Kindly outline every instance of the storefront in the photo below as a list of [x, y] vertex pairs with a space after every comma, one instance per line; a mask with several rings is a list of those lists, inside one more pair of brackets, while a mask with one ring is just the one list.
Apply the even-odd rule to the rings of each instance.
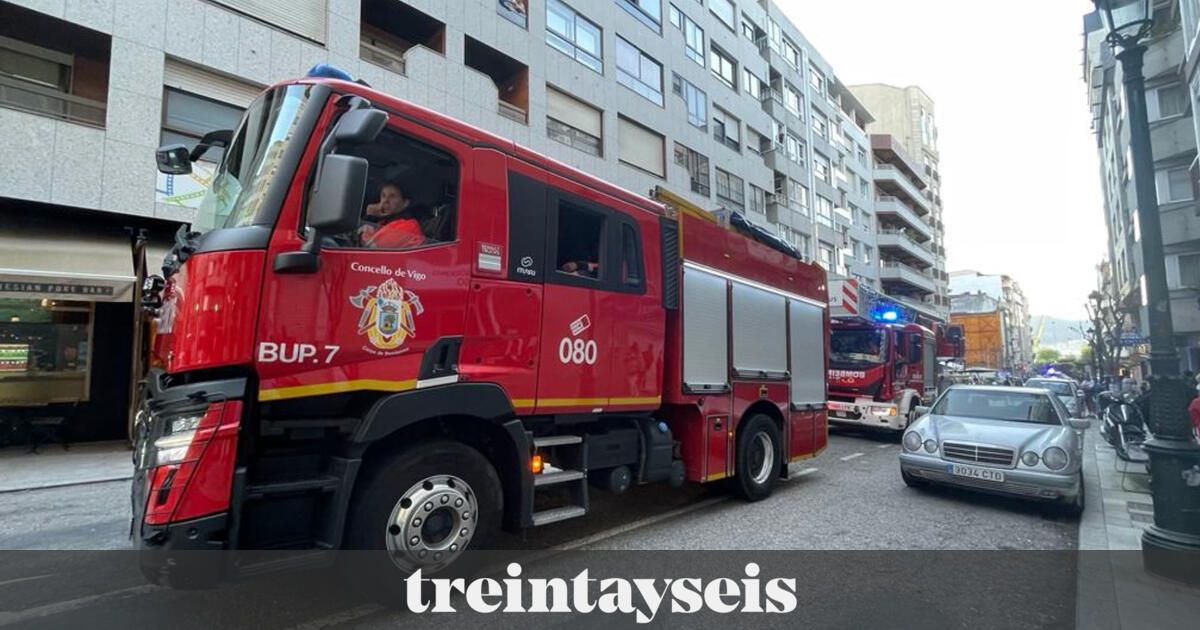
[[[106, 217], [91, 220], [80, 214], [60, 215], [35, 205], [19, 208], [0, 207], [0, 330], [0, 444], [29, 441], [34, 430], [49, 433], [38, 437], [48, 441], [118, 439], [125, 437], [133, 369], [134, 267], [132, 237], [123, 224]], [[165, 226], [156, 226], [157, 245], [147, 252], [147, 260], [160, 260], [165, 253]]]

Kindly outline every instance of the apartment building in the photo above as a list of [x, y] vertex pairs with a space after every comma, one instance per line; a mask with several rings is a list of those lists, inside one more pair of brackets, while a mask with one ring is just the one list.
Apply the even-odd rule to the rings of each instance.
[[[1200, 369], [1200, 312], [1195, 303], [1200, 294], [1200, 207], [1197, 196], [1197, 131], [1194, 106], [1200, 86], [1195, 85], [1196, 35], [1197, 15], [1194, 2], [1156, 1], [1153, 14], [1155, 26], [1147, 42], [1143, 68], [1157, 193], [1174, 332], [1182, 369]], [[1100, 177], [1103, 193], [1112, 298], [1131, 312], [1130, 325], [1144, 337], [1149, 335], [1142, 285], [1143, 269], [1139, 228], [1136, 219], [1136, 195], [1121, 69], [1111, 47], [1104, 40], [1105, 30], [1098, 14], [1084, 15], [1084, 73], [1100, 165]]]
[[934, 101], [918, 86], [899, 87], [883, 84], [863, 84], [849, 87], [876, 119], [867, 126], [870, 133], [893, 136], [908, 152], [909, 156], [917, 161], [926, 184], [923, 191], [929, 210], [923, 219], [929, 227], [932, 237], [928, 244], [935, 260], [928, 270], [928, 275], [933, 280], [934, 291], [922, 298], [926, 309], [932, 310], [937, 319], [946, 320], [950, 306], [944, 237], [943, 204], [941, 191], [940, 158], [937, 144], [938, 134], [935, 118]]
[[59, 407], [93, 420], [75, 430], [77, 437], [118, 437], [123, 433], [130, 381], [133, 264], [128, 229], [146, 230], [154, 261], [177, 228], [193, 220], [220, 152], [210, 151], [189, 176], [165, 176], [155, 171], [154, 148], [169, 143], [195, 144], [206, 131], [231, 128], [264, 85], [301, 74], [319, 62], [330, 63], [384, 91], [472, 123], [639, 193], [661, 185], [707, 208], [735, 208], [839, 275], [879, 285], [868, 111], [776, 3], [765, 0], [273, 0], [109, 0], [94, 2], [0, 0], [0, 123], [7, 144], [0, 158], [0, 370], [0, 406]]
[[951, 314], [968, 314], [986, 312], [999, 312], [1001, 317], [1000, 365], [1009, 370], [1022, 373], [1032, 365], [1034, 360], [1030, 310], [1028, 302], [1018, 282], [1009, 276], [1002, 274], [986, 274], [976, 271], [966, 270], [949, 273], [949, 288], [952, 305]]

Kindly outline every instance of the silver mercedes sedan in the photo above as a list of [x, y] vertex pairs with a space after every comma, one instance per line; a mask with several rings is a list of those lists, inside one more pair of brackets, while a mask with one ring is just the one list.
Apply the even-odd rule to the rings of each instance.
[[923, 415], [903, 434], [900, 458], [901, 474], [907, 485], [917, 487], [932, 483], [964, 487], [985, 492], [1022, 497], [1057, 503], [1067, 512], [1079, 514], [1085, 505], [1081, 466], [1083, 432], [1090, 426], [1087, 419], [1073, 418], [1060, 400], [1046, 389], [955, 385], [943, 392], [931, 408], [918, 407], [917, 412]]

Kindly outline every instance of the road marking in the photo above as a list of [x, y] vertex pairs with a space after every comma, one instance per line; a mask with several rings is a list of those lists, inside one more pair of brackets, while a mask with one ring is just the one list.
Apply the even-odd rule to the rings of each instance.
[[885, 449], [890, 447], [894, 445], [891, 444], [881, 444], [876, 447], [880, 449]]
[[152, 593], [163, 588], [159, 586], [147, 584], [89, 596], [49, 604], [37, 607], [25, 609], [15, 612], [0, 611], [0, 626], [6, 626], [43, 617], [60, 614], [88, 606], [95, 602], [108, 599], [114, 599]]
[[863, 455], [865, 453], [857, 452], [840, 458], [840, 460], [844, 462], [854, 459]]
[[550, 549], [554, 551], [568, 551], [593, 544], [642, 528], [670, 519], [674, 518], [727, 501], [730, 497], [714, 497], [667, 512], [613, 528], [581, 539], [561, 544]]
[[819, 469], [815, 467], [810, 467], [799, 471], [791, 475], [791, 477], [800, 477], [808, 475], [817, 472]]
[[1, 587], [24, 582], [31, 581], [52, 577], [56, 574], [43, 574], [45, 575], [40, 575], [18, 578], [8, 580], [4, 581], [0, 581], [0, 587]]

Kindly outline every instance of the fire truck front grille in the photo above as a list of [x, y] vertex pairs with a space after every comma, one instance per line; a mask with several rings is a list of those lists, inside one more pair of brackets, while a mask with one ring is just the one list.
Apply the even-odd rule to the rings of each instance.
[[947, 460], [994, 465], [1010, 467], [1013, 465], [1015, 453], [1012, 449], [999, 447], [950, 442], [944, 442], [942, 446], [943, 457]]

